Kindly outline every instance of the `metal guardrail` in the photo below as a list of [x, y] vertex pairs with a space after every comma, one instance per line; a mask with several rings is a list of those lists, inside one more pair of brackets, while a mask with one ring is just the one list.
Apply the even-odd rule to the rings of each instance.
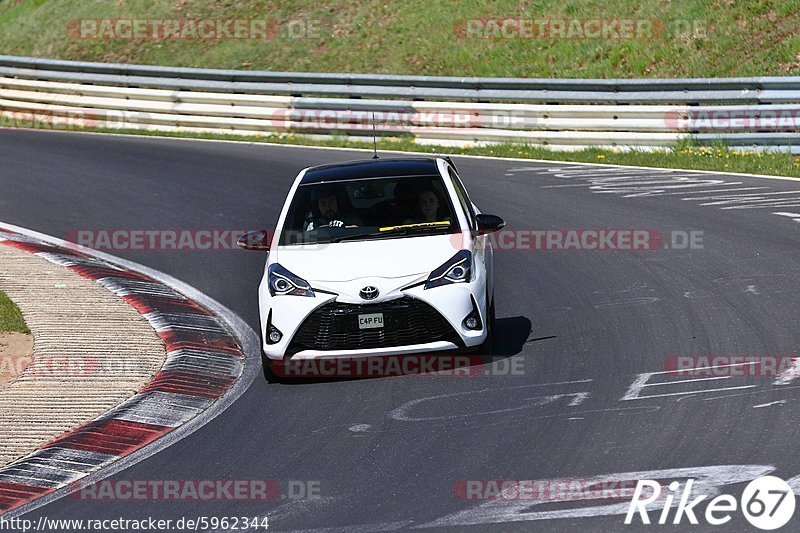
[[100, 127], [238, 133], [299, 133], [321, 136], [339, 135], [357, 139], [372, 134], [372, 112], [379, 136], [410, 136], [421, 143], [461, 146], [511, 141], [547, 145], [555, 149], [578, 149], [588, 146], [655, 149], [673, 145], [689, 135], [701, 143], [726, 142], [732, 146], [800, 152], [800, 77], [621, 80], [474, 78], [242, 71], [79, 62], [0, 56], [0, 124], [46, 116]]

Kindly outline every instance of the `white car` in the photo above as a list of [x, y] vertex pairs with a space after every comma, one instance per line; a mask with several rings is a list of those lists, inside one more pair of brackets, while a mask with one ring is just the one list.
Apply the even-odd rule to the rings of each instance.
[[269, 250], [263, 279], [259, 287], [260, 327], [265, 367], [271, 362], [326, 357], [354, 358], [455, 350], [474, 351], [489, 350], [494, 318], [492, 247], [486, 235], [506, 225], [500, 217], [480, 213], [471, 201], [449, 157], [362, 160], [307, 168], [300, 172], [289, 191], [274, 234], [262, 230], [245, 234], [238, 242], [243, 249]]

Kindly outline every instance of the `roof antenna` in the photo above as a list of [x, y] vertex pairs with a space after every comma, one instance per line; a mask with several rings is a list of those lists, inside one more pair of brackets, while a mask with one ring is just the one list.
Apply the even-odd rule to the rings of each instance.
[[374, 155], [372, 159], [379, 159], [377, 152], [376, 128], [375, 126], [374, 112], [374, 110], [372, 113], [372, 121], [373, 137], [373, 141]]

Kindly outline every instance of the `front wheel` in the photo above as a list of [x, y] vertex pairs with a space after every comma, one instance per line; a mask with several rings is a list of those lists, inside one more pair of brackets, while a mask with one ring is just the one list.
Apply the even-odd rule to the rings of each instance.
[[267, 382], [272, 382], [276, 381], [277, 377], [272, 367], [271, 361], [269, 357], [262, 351], [261, 355], [262, 369], [264, 377]]
[[486, 330], [486, 339], [479, 347], [478, 354], [482, 356], [490, 356], [493, 354], [494, 342], [494, 331], [496, 314], [495, 313], [495, 302], [493, 294], [492, 297], [489, 301], [485, 326]]

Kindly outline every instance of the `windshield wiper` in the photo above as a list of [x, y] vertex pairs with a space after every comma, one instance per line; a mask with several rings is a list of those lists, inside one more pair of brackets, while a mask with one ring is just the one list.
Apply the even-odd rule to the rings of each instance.
[[336, 243], [346, 240], [378, 238], [388, 236], [407, 235], [417, 233], [432, 233], [438, 231], [449, 231], [450, 225], [445, 226], [440, 224], [422, 225], [415, 225], [398, 226], [387, 230], [373, 232], [348, 235], [332, 238], [329, 242]]

